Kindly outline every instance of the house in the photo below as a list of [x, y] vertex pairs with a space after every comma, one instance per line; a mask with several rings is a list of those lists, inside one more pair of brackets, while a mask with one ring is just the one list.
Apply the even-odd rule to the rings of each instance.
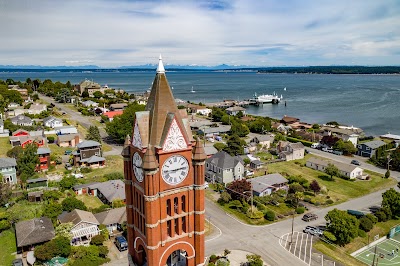
[[55, 130], [56, 134], [59, 135], [76, 134], [78, 134], [77, 128], [73, 126], [63, 126], [61, 127], [56, 127]]
[[86, 194], [91, 195], [95, 196], [94, 195], [90, 193], [94, 193], [94, 191], [91, 191], [89, 187], [96, 184], [99, 184], [99, 182], [91, 182], [93, 183], [81, 184], [73, 186], [73, 189], [76, 195], [81, 195]]
[[336, 143], [337, 142], [341, 139], [340, 138], [336, 136], [329, 135], [327, 136], [323, 136], [320, 142], [321, 145], [329, 148], [333, 148], [333, 147]]
[[392, 140], [397, 141], [395, 140], [400, 140], [400, 135], [397, 135], [388, 133], [388, 134], [381, 135], [380, 137], [381, 139]]
[[58, 221], [61, 223], [72, 223], [73, 225], [70, 232], [71, 232], [72, 236], [71, 244], [75, 246], [84, 245], [88, 245], [90, 242], [92, 237], [100, 234], [98, 227], [99, 223], [96, 218], [91, 212], [76, 209], [68, 213], [66, 211], [58, 216]]
[[12, 102], [8, 104], [7, 107], [8, 110], [14, 110], [16, 108], [20, 107], [20, 104], [13, 102]]
[[373, 141], [367, 142], [359, 144], [357, 146], [358, 152], [357, 150], [357, 155], [365, 157], [373, 158], [371, 157], [374, 156], [377, 149], [385, 145], [387, 145], [388, 144], [380, 140], [375, 140]]
[[41, 112], [46, 111], [47, 111], [47, 106], [45, 104], [41, 104], [35, 103], [37, 104], [32, 104], [28, 110], [28, 113], [34, 115], [40, 114]]
[[205, 175], [207, 180], [213, 183], [215, 182], [220, 183], [226, 184], [239, 179], [242, 179], [244, 175], [244, 163], [242, 159], [238, 156], [234, 157], [223, 151], [221, 151], [206, 160], [206, 167], [205, 171], [206, 171]]
[[27, 251], [33, 250], [36, 245], [40, 245], [51, 240], [55, 237], [55, 231], [51, 219], [44, 217], [36, 218], [29, 220], [19, 222], [15, 224], [15, 228], [17, 247], [19, 251], [23, 253]]
[[290, 125], [285, 125], [281, 123], [273, 123], [271, 127], [275, 129], [279, 132], [285, 135], [287, 135], [292, 128]]
[[294, 132], [296, 135], [301, 137], [301, 139], [311, 142], [315, 143], [316, 142], [320, 142], [320, 141], [322, 138], [323, 137], [322, 134], [313, 132], [309, 132], [305, 130], [298, 130]]
[[62, 120], [54, 117], [52, 116], [50, 116], [43, 119], [43, 124], [44, 126], [52, 128], [61, 127], [63, 126], [63, 124]]
[[251, 133], [249, 136], [251, 138], [249, 138], [245, 141], [249, 143], [247, 144], [250, 144], [251, 148], [249, 148], [249, 151], [255, 151], [258, 144], [260, 147], [264, 149], [269, 149], [271, 145], [271, 144], [274, 140], [274, 135], [266, 134], [268, 135]]
[[207, 128], [216, 123], [206, 119], [191, 119], [190, 122], [190, 128], [193, 130], [198, 130], [202, 128]]
[[349, 179], [353, 179], [357, 178], [364, 179], [367, 177], [363, 175], [363, 169], [355, 165], [349, 164], [333, 161], [320, 159], [316, 157], [312, 157], [306, 162], [306, 166], [313, 169], [324, 172], [328, 164], [332, 164], [336, 166], [342, 175], [348, 177]]
[[58, 146], [63, 147], [76, 147], [76, 146], [79, 142], [79, 134], [69, 134], [65, 135], [58, 135], [57, 138], [56, 142]]
[[105, 204], [112, 206], [113, 201], [117, 200], [121, 200], [124, 202], [126, 201], [125, 190], [125, 183], [121, 180], [109, 180], [109, 181], [98, 183], [93, 184], [88, 186], [88, 189], [87, 193], [91, 195], [96, 196]]
[[39, 165], [37, 165], [36, 170], [37, 171], [47, 171], [50, 165], [50, 154], [51, 152], [49, 148], [43, 147], [39, 147], [37, 150], [37, 154], [39, 158]]
[[15, 117], [11, 118], [11, 120], [12, 124], [20, 126], [32, 126], [33, 124], [33, 120], [30, 118], [21, 114]]
[[207, 156], [207, 158], [209, 158], [219, 152], [218, 151], [214, 146], [205, 146], [204, 149], [204, 151]]
[[281, 120], [280, 122], [286, 125], [288, 125], [292, 124], [296, 122], [300, 122], [300, 119], [298, 118], [287, 116], [285, 115]]
[[0, 119], [0, 137], [8, 137], [9, 135], [9, 131], [8, 129], [4, 129], [4, 123], [3, 119]]
[[251, 164], [249, 165], [251, 169], [258, 169], [263, 168], [261, 167], [265, 164], [259, 160], [253, 160], [249, 163]]
[[288, 188], [288, 180], [281, 175], [282, 174], [275, 173], [274, 174], [270, 174], [256, 177], [249, 179], [251, 183], [253, 194], [254, 196], [258, 196], [260, 197], [268, 195], [280, 189], [284, 189], [287, 190]]
[[230, 107], [226, 109], [225, 110], [228, 115], [236, 116], [240, 111], [244, 116], [246, 112], [246, 109], [242, 107], [238, 106], [232, 106], [234, 107]]
[[359, 134], [356, 134], [353, 130], [345, 128], [340, 128], [325, 126], [321, 127], [321, 128], [323, 131], [323, 136], [333, 136], [343, 140], [344, 141], [351, 141], [355, 148], [356, 147], [358, 142]]
[[286, 160], [284, 161], [289, 161], [293, 160], [302, 159], [304, 158], [305, 149], [304, 145], [300, 142], [294, 143], [289, 143], [285, 141], [280, 141], [278, 144], [279, 158]]
[[46, 178], [37, 178], [35, 179], [28, 179], [27, 182], [27, 189], [31, 189], [43, 187], [48, 187], [48, 179]]
[[301, 129], [311, 129], [312, 127], [312, 125], [304, 122], [297, 122], [299, 121], [291, 123], [290, 124], [291, 128], [296, 129], [294, 130]]
[[120, 226], [125, 222], [127, 221], [126, 208], [127, 207], [122, 207], [118, 208], [112, 209], [106, 211], [95, 214], [94, 215], [100, 224], [104, 224], [109, 232], [110, 234], [117, 230], [119, 226]]
[[84, 101], [80, 103], [85, 107], [98, 107], [99, 104], [96, 102], [90, 100], [86, 100], [88, 101]]
[[112, 111], [123, 110], [129, 105], [126, 103], [114, 103], [116, 104], [111, 104], [110, 106], [110, 110]]
[[20, 129], [14, 132], [13, 132], [12, 136], [9, 137], [10, 142], [13, 147], [18, 146], [22, 146], [20, 147], [24, 148], [29, 144], [34, 144], [38, 147], [41, 147], [45, 145], [47, 140], [45, 136], [43, 131], [39, 130], [37, 131], [28, 131]]
[[204, 116], [209, 116], [211, 113], [212, 111], [213, 110], [204, 106], [200, 106], [202, 107], [197, 108], [196, 113]]
[[44, 193], [41, 189], [40, 191], [36, 191], [28, 192], [28, 201], [31, 202], [39, 202], [43, 201], [43, 197]]
[[103, 167], [105, 164], [105, 158], [99, 156], [102, 156], [101, 144], [95, 141], [90, 140], [88, 141], [84, 141], [78, 144], [77, 146], [77, 150], [73, 152], [74, 160], [74, 165], [77, 166], [85, 166], [93, 168]]
[[119, 110], [115, 111], [111, 111], [103, 113], [103, 115], [107, 116], [110, 122], [111, 121], [112, 121], [115, 116], [121, 115], [123, 114], [123, 110]]
[[2, 177], [2, 180], [0, 180], [4, 183], [7, 183], [11, 185], [15, 185], [17, 184], [16, 165], [17, 167], [16, 159], [14, 158], [6, 158], [2, 157], [4, 158], [0, 158], [0, 173]]
[[[81, 95], [84, 91], [88, 91], [90, 97], [94, 97], [93, 96], [94, 91], [100, 90], [101, 88], [100, 84], [97, 83], [90, 80], [85, 79], [85, 80], [80, 83], [79, 85], [75, 85], [75, 89], [77, 89]], [[91, 96], [89, 92], [89, 91], [89, 89], [92, 94]]]
[[203, 128], [198, 130], [197, 133], [200, 135], [206, 135], [206, 137], [207, 137], [215, 135], [219, 135], [228, 133], [230, 131], [231, 127], [230, 125], [220, 125], [216, 127]]

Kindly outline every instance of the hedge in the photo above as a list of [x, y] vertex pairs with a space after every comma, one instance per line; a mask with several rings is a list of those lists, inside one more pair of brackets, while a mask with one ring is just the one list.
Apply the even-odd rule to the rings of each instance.
[[286, 137], [287, 141], [292, 142], [301, 142], [304, 146], [311, 147], [311, 146], [313, 143], [308, 141], [295, 138], [291, 137]]

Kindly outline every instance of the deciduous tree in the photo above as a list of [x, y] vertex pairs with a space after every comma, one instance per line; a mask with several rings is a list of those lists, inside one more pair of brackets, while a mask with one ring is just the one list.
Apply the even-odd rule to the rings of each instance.
[[[251, 194], [252, 193], [251, 188], [251, 183], [245, 179], [240, 179], [242, 180], [236, 180], [227, 185], [227, 191], [231, 196], [231, 198], [235, 200], [238, 199], [246, 198], [247, 199]], [[249, 194], [245, 194], [246, 191]]]
[[74, 197], [68, 197], [63, 200], [61, 204], [62, 204], [62, 208], [64, 212], [65, 211], [69, 212], [75, 209], [84, 210], [85, 210], [86, 212], [87, 208], [84, 203], [80, 200], [79, 200]]
[[340, 174], [339, 169], [334, 165], [330, 163], [329, 163], [325, 170], [325, 173], [329, 175], [331, 179], [332, 180], [333, 180], [333, 176], [339, 176]]
[[354, 216], [349, 214], [345, 211], [343, 211], [336, 209], [329, 211], [325, 218], [327, 222], [327, 229], [336, 237], [338, 245], [343, 245], [349, 243], [354, 238], [358, 236], [359, 221]]
[[313, 180], [311, 184], [310, 185], [311, 190], [315, 191], [314, 192], [314, 194], [319, 193], [321, 189], [321, 188], [319, 184], [316, 180]]
[[400, 193], [395, 190], [392, 188], [382, 194], [382, 209], [384, 209], [386, 208], [390, 210], [392, 216], [400, 216]]

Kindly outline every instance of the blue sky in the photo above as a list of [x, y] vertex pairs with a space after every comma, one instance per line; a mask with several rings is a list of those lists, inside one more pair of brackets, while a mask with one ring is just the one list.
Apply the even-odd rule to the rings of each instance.
[[240, 1], [210, 0], [165, 0], [112, 0], [36, 0], [1, 0], [0, 7], [0, 65], [63, 65], [72, 66], [93, 64], [103, 67], [110, 67], [156, 63], [160, 52], [163, 56], [165, 64], [186, 65], [216, 65], [220, 64], [265, 66], [340, 65], [400, 65], [400, 0], [337, 0], [333, 1], [281, 0], [244, 0]]

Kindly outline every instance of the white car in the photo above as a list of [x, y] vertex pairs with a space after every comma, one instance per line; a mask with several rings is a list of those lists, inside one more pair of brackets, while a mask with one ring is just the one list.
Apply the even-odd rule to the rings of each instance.
[[72, 175], [76, 178], [83, 178], [84, 177], [83, 174], [79, 173], [72, 173], [74, 174], [70, 174]]

